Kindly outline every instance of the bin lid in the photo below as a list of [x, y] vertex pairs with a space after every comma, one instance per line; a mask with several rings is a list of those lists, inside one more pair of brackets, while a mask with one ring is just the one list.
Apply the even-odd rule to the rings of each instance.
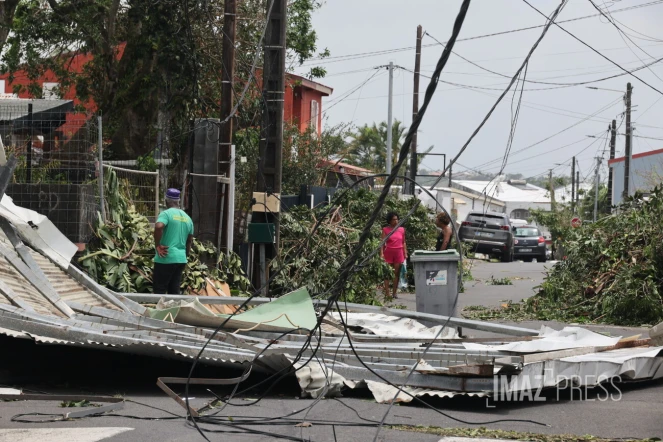
[[419, 261], [460, 261], [460, 256], [456, 249], [447, 249], [449, 250], [441, 251], [415, 250], [410, 257], [410, 260], [414, 262]]

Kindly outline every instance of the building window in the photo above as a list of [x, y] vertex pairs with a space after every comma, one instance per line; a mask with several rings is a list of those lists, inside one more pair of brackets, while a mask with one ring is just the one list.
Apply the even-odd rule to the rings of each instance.
[[44, 99], [59, 99], [59, 93], [58, 89], [59, 85], [57, 82], [44, 82], [42, 88], [42, 95]]
[[318, 130], [319, 110], [319, 104], [317, 101], [313, 100], [311, 102], [311, 123], [310, 125], [313, 130], [313, 132], [316, 136], [318, 134]]
[[527, 220], [530, 216], [530, 212], [526, 209], [516, 209], [511, 212], [510, 217], [512, 219], [518, 219]]

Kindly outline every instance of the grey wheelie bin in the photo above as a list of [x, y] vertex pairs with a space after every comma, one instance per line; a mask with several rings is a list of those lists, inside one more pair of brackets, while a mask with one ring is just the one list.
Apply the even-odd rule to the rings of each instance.
[[460, 257], [456, 250], [452, 249], [440, 252], [417, 250], [411, 255], [410, 260], [413, 264], [416, 300], [416, 311], [418, 312], [448, 316], [455, 316], [454, 303], [458, 294], [458, 268]]

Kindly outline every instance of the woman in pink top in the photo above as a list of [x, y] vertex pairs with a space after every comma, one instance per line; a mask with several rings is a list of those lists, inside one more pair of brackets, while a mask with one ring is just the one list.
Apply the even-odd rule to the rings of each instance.
[[[407, 256], [407, 251], [405, 237], [405, 228], [399, 227], [387, 240], [383, 246], [381, 253], [383, 259], [394, 269], [393, 294], [393, 298], [397, 299], [397, 293], [401, 267]], [[391, 233], [399, 222], [399, 218], [397, 214], [393, 212], [389, 212], [386, 217], [387, 226], [382, 229], [382, 240]], [[384, 288], [385, 297], [389, 297], [389, 281], [385, 279]]]

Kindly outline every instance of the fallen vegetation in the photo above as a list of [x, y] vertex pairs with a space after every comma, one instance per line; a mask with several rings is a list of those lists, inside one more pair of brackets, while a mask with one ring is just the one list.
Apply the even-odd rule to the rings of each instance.
[[[308, 237], [317, 221], [327, 212], [327, 207], [311, 210], [305, 207], [295, 207], [290, 212], [282, 214], [281, 227], [281, 245], [279, 258], [272, 262], [273, 273], [279, 272], [274, 281], [276, 290], [275, 295], [288, 292], [303, 286], [307, 287], [312, 296], [322, 296], [336, 282], [341, 265], [355, 247], [364, 226], [377, 202], [379, 195], [366, 189], [360, 189], [349, 193], [322, 223], [313, 237], [308, 241]], [[392, 210], [404, 218], [417, 200], [400, 200], [395, 196], [389, 196], [384, 206], [382, 215], [371, 229], [371, 234], [360, 255], [361, 268], [349, 280], [344, 291], [346, 301], [380, 306], [382, 302], [376, 290], [382, 287], [384, 280], [393, 278], [393, 271], [378, 254], [370, 254], [378, 248], [385, 215]], [[409, 253], [417, 249], [432, 250], [435, 244], [437, 231], [431, 218], [432, 212], [423, 205], [419, 206], [405, 223], [406, 239]], [[408, 281], [413, 285], [412, 268], [408, 265]], [[303, 241], [307, 241], [305, 247], [301, 247]]]
[[[100, 214], [94, 229], [95, 238], [89, 242], [86, 253], [77, 260], [85, 271], [100, 284], [119, 292], [152, 293], [152, 271], [155, 252], [153, 230], [147, 218], [136, 211], [132, 201], [128, 183], [124, 183], [118, 179], [114, 171], [110, 171], [107, 176], [105, 187], [107, 198], [107, 220], [102, 220]], [[223, 254], [216, 266], [205, 263], [216, 260], [217, 252], [214, 246], [194, 239], [191, 252], [183, 274], [182, 283], [183, 293], [192, 293], [197, 292], [206, 286], [208, 277], [211, 281], [228, 282], [234, 295], [239, 295], [249, 289], [249, 282], [242, 271], [240, 258], [233, 253], [229, 257]]]
[[510, 303], [498, 309], [467, 308], [462, 315], [478, 319], [500, 319], [519, 320], [532, 319], [582, 323], [604, 323], [635, 326], [656, 324], [663, 319], [663, 230], [660, 223], [663, 218], [663, 188], [657, 186], [646, 199], [640, 194], [628, 199], [615, 214], [606, 216], [595, 223], [586, 223], [579, 229], [564, 229], [558, 240], [564, 251], [564, 259], [549, 270], [536, 295], [519, 303]]

